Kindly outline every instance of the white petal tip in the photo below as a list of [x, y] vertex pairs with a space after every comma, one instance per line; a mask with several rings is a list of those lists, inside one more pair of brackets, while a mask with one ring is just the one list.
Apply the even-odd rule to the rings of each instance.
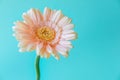
[[13, 37], [15, 37], [15, 34], [12, 34]]
[[14, 26], [16, 23], [17, 22], [13, 22]]
[[43, 8], [46, 9], [50, 9], [47, 7]]
[[59, 57], [55, 57], [56, 60], [60, 60], [60, 58]]
[[14, 32], [16, 27], [14, 26], [13, 26], [12, 29]]
[[23, 50], [19, 49], [19, 52], [23, 52]]

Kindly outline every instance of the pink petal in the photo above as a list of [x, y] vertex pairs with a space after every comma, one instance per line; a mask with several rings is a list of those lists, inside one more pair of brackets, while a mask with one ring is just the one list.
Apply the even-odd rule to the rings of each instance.
[[35, 25], [34, 24], [32, 20], [30, 17], [27, 13], [24, 13], [23, 16], [24, 19], [27, 24], [33, 26], [31, 25]]
[[64, 46], [58, 45], [57, 44], [56, 49], [59, 53], [63, 54], [67, 52], [67, 50]]
[[37, 56], [38, 55], [44, 56], [42, 54], [44, 53], [41, 53], [41, 50], [43, 46], [43, 43], [39, 43], [41, 44], [37, 44], [36, 49]]
[[69, 18], [65, 16], [66, 17], [64, 17], [58, 22], [58, 26], [59, 24], [62, 28], [63, 27], [71, 22], [71, 18], [70, 20]]
[[57, 23], [62, 17], [63, 16], [61, 11], [60, 10], [55, 12], [53, 17], [52, 17], [51, 21]]
[[67, 35], [75, 33], [73, 30], [65, 30], [61, 33], [64, 35]]
[[69, 30], [73, 28], [75, 26], [73, 24], [69, 24], [63, 27], [64, 30]]
[[47, 49], [47, 52], [52, 53], [53, 53], [52, 48], [49, 44], [46, 49]]
[[44, 19], [45, 21], [49, 20], [50, 15], [51, 11], [50, 9], [46, 7], [44, 10], [43, 17], [44, 15]]
[[72, 40], [77, 38], [77, 36], [74, 32], [74, 34], [62, 35], [62, 38], [66, 40]]

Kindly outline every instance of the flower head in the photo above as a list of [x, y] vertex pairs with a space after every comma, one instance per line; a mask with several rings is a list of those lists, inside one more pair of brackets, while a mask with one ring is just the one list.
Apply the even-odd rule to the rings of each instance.
[[14, 35], [19, 42], [18, 47], [19, 45], [20, 49], [19, 51], [23, 52], [25, 51], [29, 51], [36, 50], [37, 55], [40, 55], [42, 57], [46, 57], [46, 58], [50, 57], [50, 53], [51, 54], [57, 59], [59, 59], [59, 57], [58, 53], [62, 54], [64, 56], [68, 56], [68, 53], [71, 48], [72, 48], [72, 44], [71, 44], [70, 40], [76, 39], [76, 34], [73, 29], [74, 25], [72, 24], [71, 23], [71, 19], [70, 19], [62, 14], [62, 13], [59, 9], [58, 11], [49, 9], [50, 8], [45, 8], [43, 15], [39, 10], [35, 9], [31, 9], [27, 12], [23, 14], [23, 21], [19, 21], [15, 22], [15, 26], [13, 27], [14, 31]]

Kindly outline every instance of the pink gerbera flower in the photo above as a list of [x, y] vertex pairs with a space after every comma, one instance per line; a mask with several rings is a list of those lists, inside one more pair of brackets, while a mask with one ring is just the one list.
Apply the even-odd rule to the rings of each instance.
[[20, 52], [36, 50], [37, 55], [40, 55], [42, 57], [46, 57], [46, 58], [50, 57], [50, 53], [51, 54], [57, 59], [59, 59], [58, 53], [62, 54], [64, 56], [68, 56], [68, 53], [71, 48], [72, 48], [72, 44], [71, 44], [70, 40], [76, 39], [76, 34], [73, 29], [74, 25], [72, 24], [71, 23], [71, 19], [70, 19], [62, 14], [62, 13], [59, 9], [58, 11], [49, 9], [50, 8], [45, 8], [43, 15], [39, 10], [35, 9], [31, 9], [27, 12], [23, 14], [24, 21], [19, 21], [15, 22], [14, 31], [14, 35], [19, 42]]

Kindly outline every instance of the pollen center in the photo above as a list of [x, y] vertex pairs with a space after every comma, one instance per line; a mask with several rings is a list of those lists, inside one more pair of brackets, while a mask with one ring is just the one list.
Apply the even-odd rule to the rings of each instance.
[[50, 28], [45, 26], [45, 27], [38, 28], [37, 30], [37, 34], [38, 38], [42, 40], [49, 41], [53, 40], [55, 37], [55, 31], [54, 30]]

